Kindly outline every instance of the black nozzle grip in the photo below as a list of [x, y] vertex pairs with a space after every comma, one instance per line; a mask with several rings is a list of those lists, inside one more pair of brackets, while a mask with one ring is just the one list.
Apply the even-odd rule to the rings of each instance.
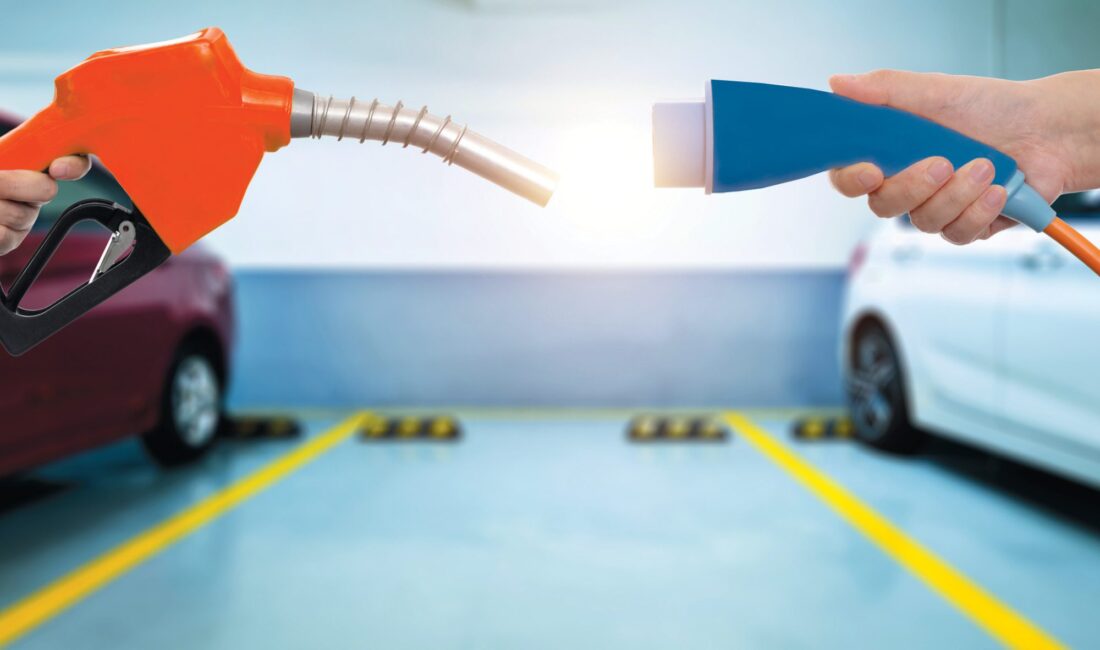
[[[69, 207], [58, 219], [6, 293], [0, 288], [0, 344], [12, 355], [19, 356], [74, 321], [85, 313], [157, 267], [170, 257], [171, 253], [138, 209], [130, 210], [111, 201], [92, 199], [79, 202]], [[86, 282], [46, 308], [33, 310], [23, 309], [18, 305], [73, 226], [87, 220], [98, 222], [115, 233], [124, 221], [132, 222], [135, 230], [134, 247], [127, 256], [93, 281]]]

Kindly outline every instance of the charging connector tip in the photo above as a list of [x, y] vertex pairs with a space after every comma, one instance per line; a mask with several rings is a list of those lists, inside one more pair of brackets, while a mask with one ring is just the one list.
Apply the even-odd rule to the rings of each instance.
[[706, 183], [706, 131], [705, 102], [700, 99], [654, 103], [652, 113], [654, 181], [656, 187], [704, 187]]

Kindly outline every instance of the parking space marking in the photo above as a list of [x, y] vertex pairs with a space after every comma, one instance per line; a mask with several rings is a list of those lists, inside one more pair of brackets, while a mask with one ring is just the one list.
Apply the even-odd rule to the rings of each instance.
[[131, 569], [286, 477], [353, 435], [371, 415], [364, 412], [351, 416], [336, 426], [309, 440], [263, 467], [110, 550], [34, 593], [0, 613], [0, 646], [7, 645], [49, 620]]
[[828, 476], [800, 457], [795, 452], [739, 412], [727, 412], [724, 417], [728, 423], [766, 457], [789, 474], [871, 542], [1005, 646], [1032, 649], [1064, 647], [1059, 641], [909, 536], [872, 508]]

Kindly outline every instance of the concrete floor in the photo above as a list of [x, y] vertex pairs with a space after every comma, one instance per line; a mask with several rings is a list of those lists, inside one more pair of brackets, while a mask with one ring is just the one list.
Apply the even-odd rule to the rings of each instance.
[[[986, 629], [883, 552], [741, 435], [722, 445], [639, 446], [623, 440], [623, 414], [542, 416], [469, 414], [460, 444], [343, 442], [37, 625], [12, 645], [18, 648], [289, 648], [312, 647], [465, 648], [525, 647], [979, 648], [999, 645]], [[845, 441], [794, 442], [784, 418], [753, 417], [756, 423], [1024, 618], [1066, 645], [1100, 646], [1094, 610], [1100, 599], [1100, 493], [942, 442], [914, 459], [887, 458]], [[44, 492], [36, 500], [23, 496], [0, 513], [0, 623], [15, 603], [193, 503], [200, 502], [301, 445], [302, 441], [228, 441], [196, 466], [162, 473], [145, 460], [135, 442], [126, 442], [45, 468], [28, 481], [6, 483], [7, 494], [29, 485]], [[307, 420], [310, 438], [332, 427], [339, 418]]]

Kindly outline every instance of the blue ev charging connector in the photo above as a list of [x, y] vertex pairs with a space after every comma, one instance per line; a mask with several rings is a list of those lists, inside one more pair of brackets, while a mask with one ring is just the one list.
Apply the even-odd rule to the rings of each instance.
[[995, 167], [994, 183], [1004, 185], [1008, 198], [1003, 214], [1042, 233], [1056, 220], [1054, 210], [1025, 180], [1014, 159], [996, 149], [921, 117], [894, 108], [862, 103], [828, 92], [770, 84], [714, 80], [708, 84], [705, 100], [656, 103], [653, 108], [653, 140], [655, 184], [659, 187], [704, 187], [708, 193], [736, 191], [766, 187], [859, 162], [872, 162], [890, 176], [929, 156], [944, 156], [957, 168], [976, 158], [988, 158]]

